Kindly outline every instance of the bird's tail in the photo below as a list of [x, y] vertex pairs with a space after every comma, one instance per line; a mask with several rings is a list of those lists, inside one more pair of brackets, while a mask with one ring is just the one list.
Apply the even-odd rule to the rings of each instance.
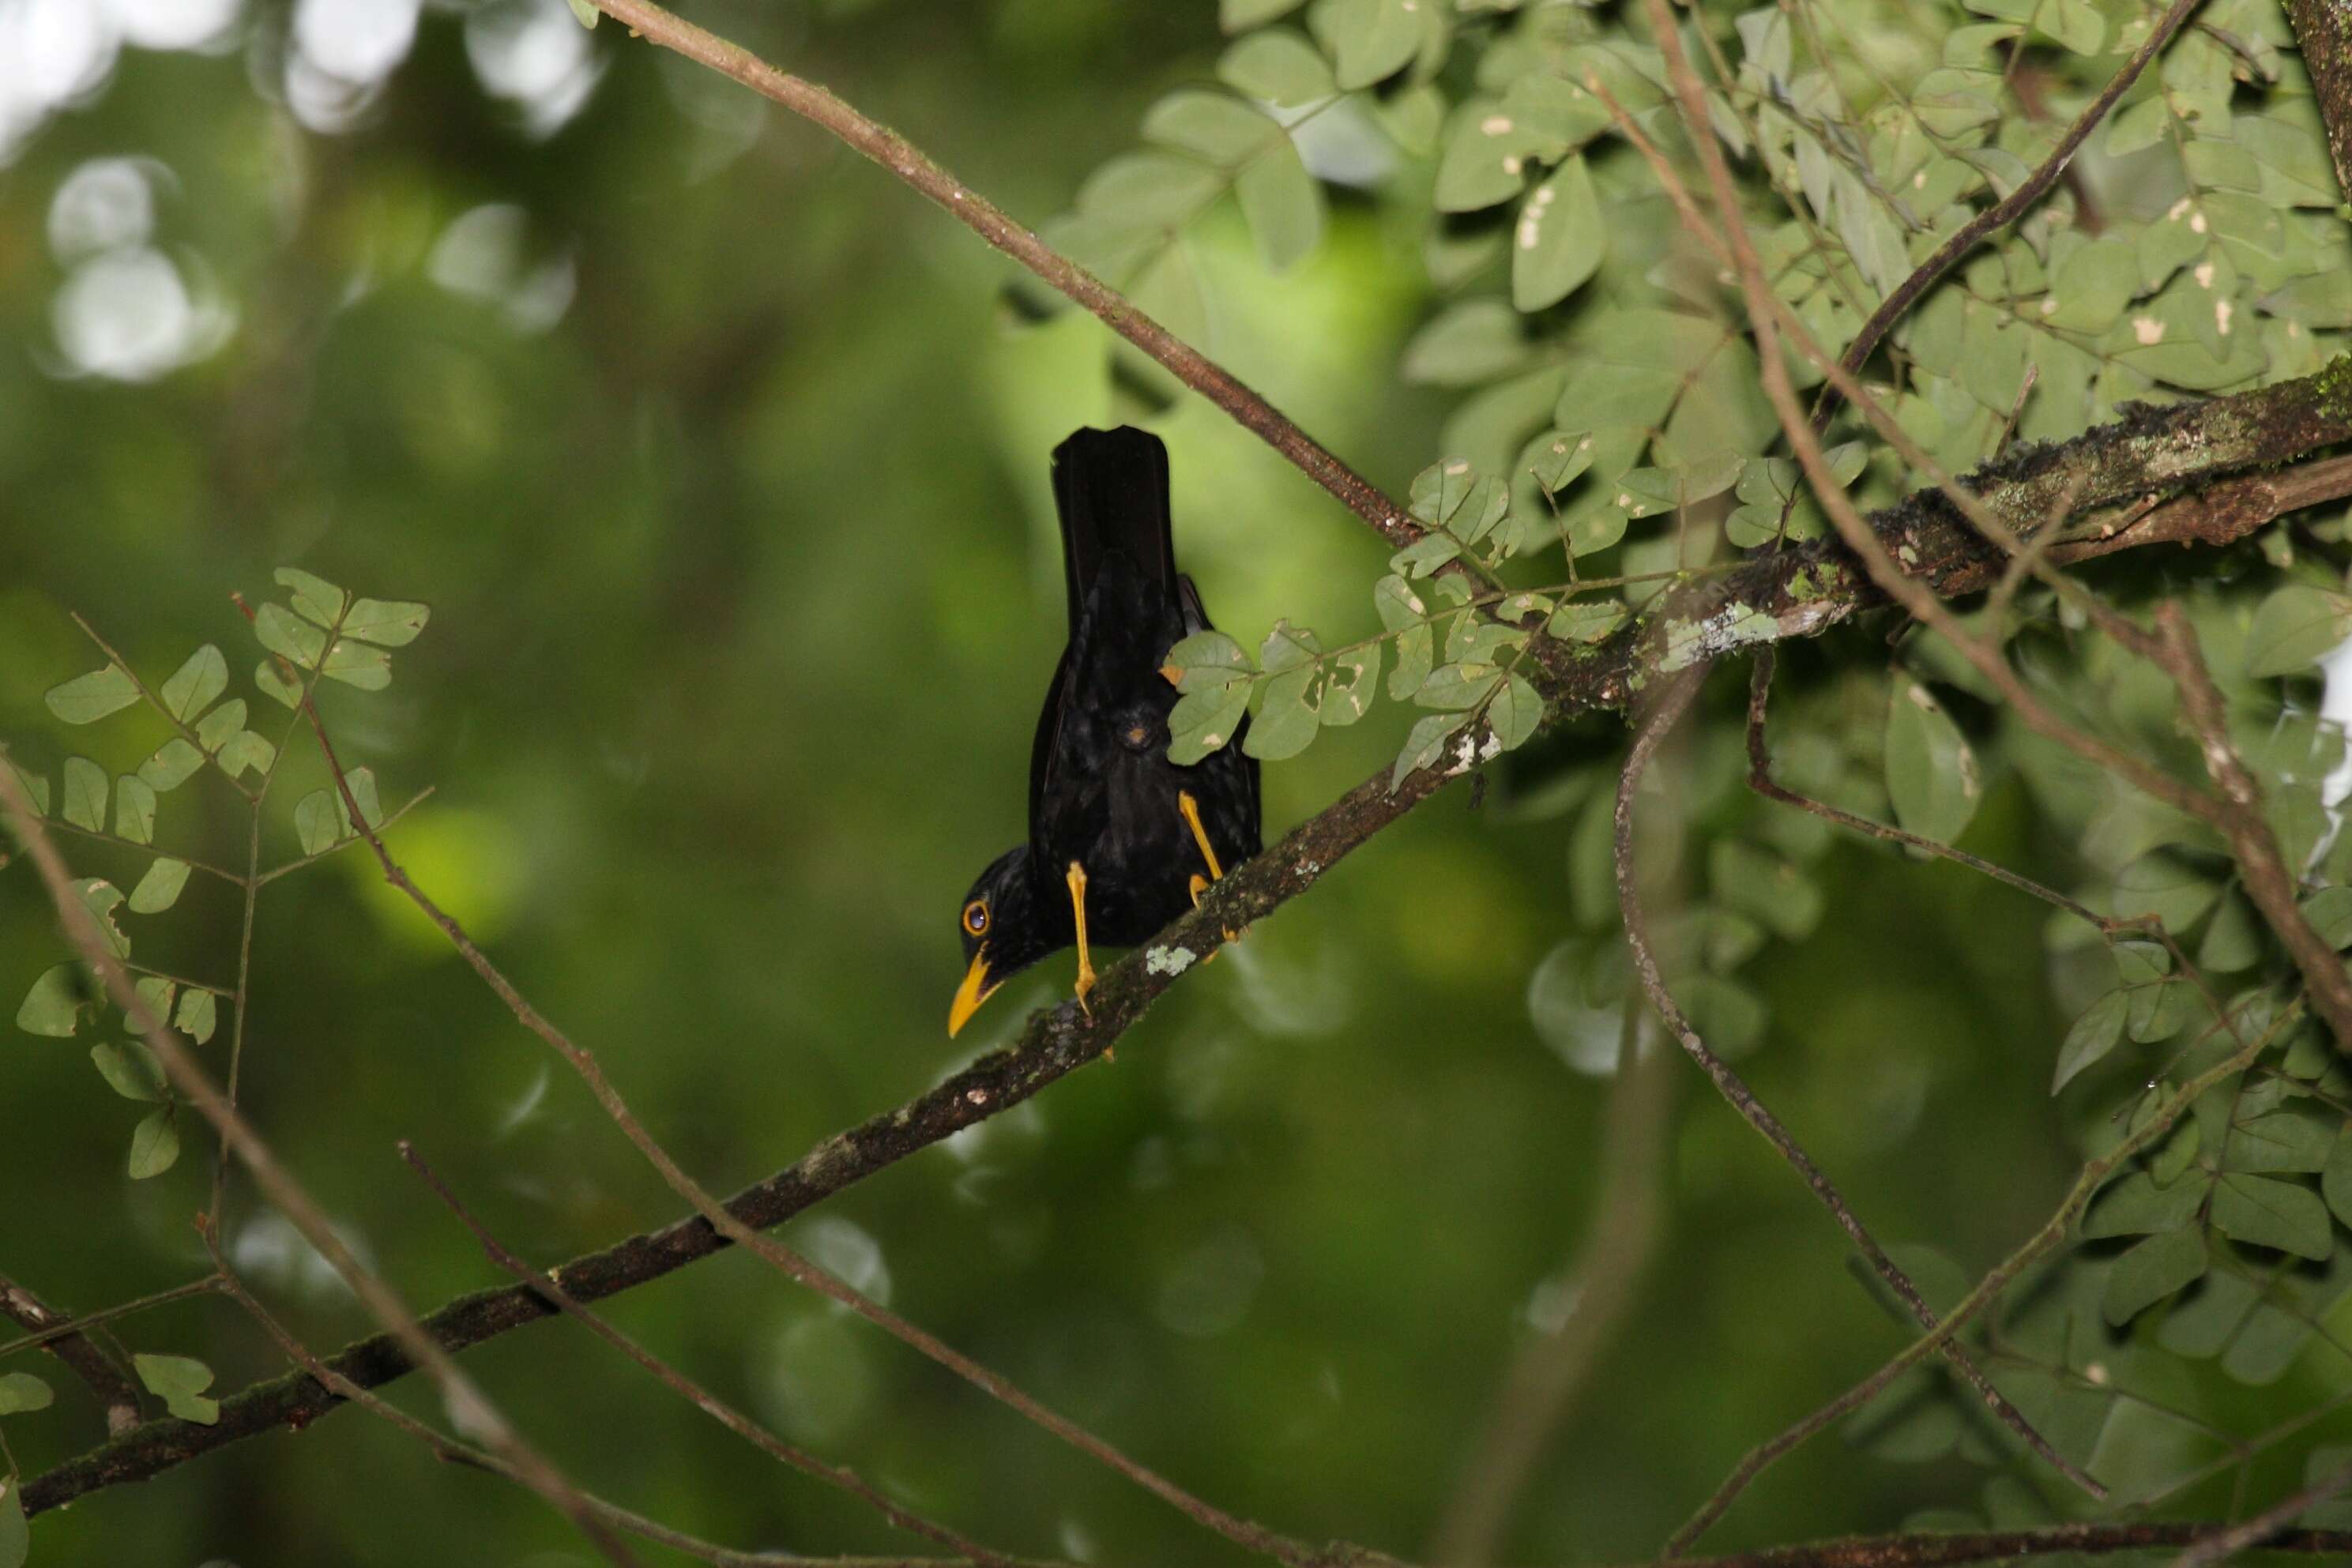
[[1136, 571], [1171, 595], [1176, 591], [1169, 496], [1169, 471], [1165, 446], [1158, 436], [1124, 425], [1109, 432], [1081, 428], [1054, 451], [1053, 476], [1064, 549], [1069, 617], [1074, 627], [1091, 586], [1112, 556], [1125, 557]]

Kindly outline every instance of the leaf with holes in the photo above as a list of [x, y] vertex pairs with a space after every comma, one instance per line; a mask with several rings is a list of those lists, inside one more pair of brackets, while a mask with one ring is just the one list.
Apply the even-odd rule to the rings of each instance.
[[[1283, 669], [1265, 681], [1261, 707], [1254, 718], [1243, 749], [1249, 755], [1264, 760], [1282, 760], [1300, 753], [1313, 740], [1320, 727], [1319, 670], [1312, 663]], [[1266, 648], [1270, 664], [1275, 648], [1271, 638]]]
[[174, 1017], [175, 1027], [199, 1044], [207, 1043], [215, 1032], [216, 1025], [216, 1000], [213, 992], [192, 988], [183, 990]]
[[1391, 774], [1391, 790], [1392, 794], [1409, 774], [1435, 763], [1443, 754], [1451, 737], [1470, 721], [1468, 713], [1448, 713], [1425, 716], [1415, 723], [1399, 754]]

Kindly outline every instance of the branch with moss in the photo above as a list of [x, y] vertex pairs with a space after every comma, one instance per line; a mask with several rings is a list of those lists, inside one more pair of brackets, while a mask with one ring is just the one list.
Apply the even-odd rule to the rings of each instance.
[[[843, 1189], [1031, 1096], [1112, 1048], [1169, 986], [1222, 945], [1223, 932], [1267, 916], [1316, 883], [1341, 859], [1475, 764], [1475, 747], [1410, 774], [1392, 790], [1386, 771], [1368, 779], [1212, 888], [1199, 907], [1113, 967], [1090, 996], [1091, 1020], [1072, 1004], [1034, 1014], [1013, 1044], [984, 1056], [927, 1093], [823, 1141], [796, 1163], [730, 1199], [727, 1209], [747, 1227], [768, 1229]], [[2214, 490], [2252, 471], [2291, 464], [2352, 436], [2352, 357], [2313, 376], [2211, 402], [2141, 411], [2064, 444], [2021, 449], [1964, 479], [1985, 505], [2034, 534], [2055, 497], [2077, 491], [2072, 531], [2096, 535], [2101, 513]], [[1839, 543], [1822, 539], [1756, 559], [1675, 595], [1598, 647], [1539, 643], [1549, 723], [1624, 706], [1629, 691], [1736, 647], [1817, 634], [1885, 600]], [[106, 1487], [148, 1478], [258, 1432], [309, 1424], [340, 1403], [306, 1375], [259, 1384], [224, 1402], [216, 1426], [156, 1420], [26, 1482], [25, 1506], [35, 1513]], [[1871, 517], [1873, 530], [1919, 581], [1946, 597], [1984, 589], [1997, 579], [2007, 559], [1938, 494], [1925, 491]], [[698, 1216], [572, 1260], [557, 1271], [566, 1289], [583, 1302], [604, 1300], [723, 1249], [727, 1241]], [[459, 1351], [555, 1313], [540, 1294], [517, 1285], [463, 1296], [423, 1319], [422, 1327], [444, 1348]], [[2326, 498], [2267, 473], [2260, 483], [2269, 500], [2233, 508], [2224, 528], [2142, 539], [2125, 528], [2108, 541], [2116, 550], [2155, 541], [2225, 544], [2269, 520], [2271, 505]], [[411, 1361], [386, 1334], [352, 1343], [329, 1363], [360, 1387], [378, 1387], [411, 1371]]]

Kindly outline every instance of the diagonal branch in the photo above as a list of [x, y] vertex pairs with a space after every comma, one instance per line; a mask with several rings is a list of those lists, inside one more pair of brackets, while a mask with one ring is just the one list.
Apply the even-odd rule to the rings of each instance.
[[109, 1433], [117, 1437], [141, 1423], [143, 1409], [139, 1391], [117, 1360], [83, 1331], [71, 1328], [68, 1317], [47, 1305], [28, 1290], [5, 1275], [0, 1275], [0, 1316], [35, 1333], [64, 1327], [66, 1331], [45, 1342], [48, 1352], [80, 1377], [104, 1407]]
[[1422, 537], [1424, 531], [1381, 491], [1231, 373], [1154, 320], [1108, 284], [1045, 244], [1042, 237], [963, 183], [901, 134], [874, 120], [824, 88], [771, 66], [743, 48], [695, 26], [649, 0], [593, 0], [597, 8], [648, 40], [728, 77], [826, 131], [950, 213], [990, 244], [1089, 312], [1268, 444], [1400, 549]]
[[[1175, 977], [1221, 944], [1221, 930], [1269, 915], [1466, 767], [1453, 762], [1410, 775], [1393, 793], [1385, 772], [1368, 779], [1210, 889], [1201, 906], [1113, 968], [1091, 994], [1092, 1023], [1071, 1006], [1034, 1015], [1013, 1045], [984, 1056], [923, 1095], [823, 1141], [793, 1165], [729, 1199], [728, 1210], [751, 1228], [770, 1228], [845, 1187], [1034, 1094], [1111, 1047]], [[2040, 521], [2071, 486], [2088, 512], [2163, 497], [2226, 492], [2245, 471], [2292, 462], [2352, 438], [2352, 355], [2312, 376], [2200, 403], [2138, 411], [2065, 444], [2021, 449], [1963, 479], [1996, 514]], [[1819, 539], [1748, 562], [1669, 601], [1596, 650], [1549, 648], [1538, 678], [1556, 724], [1625, 704], [1629, 689], [1737, 647], [1817, 634], [1885, 600], [1836, 540]], [[302, 1376], [257, 1384], [224, 1403], [218, 1426], [156, 1421], [27, 1481], [25, 1506], [35, 1513], [105, 1487], [148, 1478], [247, 1436], [314, 1420], [338, 1402]], [[1990, 587], [2007, 562], [1941, 495], [1924, 491], [1867, 519], [1879, 538], [1906, 551], [1912, 577], [1948, 597]], [[724, 1249], [726, 1242], [707, 1221], [694, 1216], [562, 1265], [564, 1284], [582, 1301], [600, 1301]], [[437, 1344], [458, 1351], [553, 1313], [535, 1292], [513, 1286], [460, 1297], [422, 1320]], [[413, 1369], [388, 1335], [347, 1346], [331, 1364], [362, 1387], [379, 1387]], [[2231, 512], [2225, 527], [2139, 538], [2139, 528], [2121, 530], [2110, 543], [2116, 550], [2150, 541], [2221, 545], [2242, 537], [2285, 503], [2273, 491], [2269, 502]]]

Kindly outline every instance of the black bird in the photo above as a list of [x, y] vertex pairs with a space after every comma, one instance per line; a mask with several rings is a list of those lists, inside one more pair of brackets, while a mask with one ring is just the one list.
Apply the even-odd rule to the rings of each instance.
[[992, 862], [969, 891], [958, 921], [968, 971], [950, 1009], [951, 1037], [1004, 979], [1065, 946], [1077, 946], [1076, 995], [1082, 1005], [1095, 980], [1088, 945], [1135, 946], [1197, 903], [1201, 889], [1261, 848], [1258, 768], [1240, 748], [1248, 721], [1242, 719], [1229, 745], [1190, 768], [1170, 762], [1168, 718], [1178, 696], [1164, 665], [1172, 644], [1210, 625], [1194, 586], [1173, 564], [1166, 448], [1156, 436], [1127, 426], [1109, 432], [1082, 428], [1055, 450], [1053, 474], [1065, 557], [1068, 639], [1045, 697], [1033, 746], [1027, 840]]

